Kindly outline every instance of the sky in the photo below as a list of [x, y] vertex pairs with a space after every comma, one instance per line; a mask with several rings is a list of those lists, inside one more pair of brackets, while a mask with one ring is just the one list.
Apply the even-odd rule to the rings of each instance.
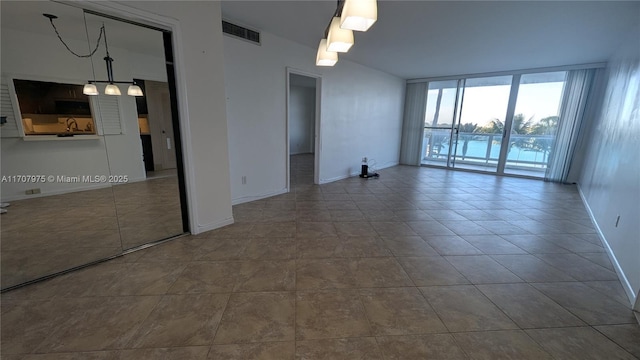
[[[464, 94], [461, 123], [475, 123], [479, 126], [488, 125], [493, 119], [497, 118], [504, 122], [509, 97], [510, 85], [489, 85], [483, 86], [466, 87]], [[524, 114], [526, 119], [533, 117], [533, 122], [548, 116], [558, 115], [563, 85], [562, 81], [556, 82], [530, 83], [520, 84], [516, 105], [515, 114]], [[455, 99], [455, 89], [448, 88], [443, 91], [438, 124], [451, 124]], [[435, 111], [438, 90], [434, 89], [428, 91], [426, 121], [427, 125], [431, 124]]]

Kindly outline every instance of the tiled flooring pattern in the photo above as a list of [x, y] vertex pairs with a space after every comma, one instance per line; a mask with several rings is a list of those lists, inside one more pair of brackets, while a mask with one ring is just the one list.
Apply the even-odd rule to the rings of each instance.
[[2, 358], [11, 360], [58, 359], [327, 359], [634, 359], [640, 357], [640, 328], [574, 186], [435, 169], [398, 166], [380, 171], [380, 179], [365, 180], [354, 178], [320, 186], [307, 184], [295, 185], [291, 193], [234, 207], [236, 224], [200, 235], [185, 237], [64, 276], [2, 295]]
[[1, 215], [1, 285], [5, 288], [67, 269], [121, 253], [123, 249], [128, 249], [149, 242], [181, 234], [182, 228], [177, 177], [171, 176], [139, 182], [119, 185], [107, 188], [15, 201], [7, 208], [8, 212]]

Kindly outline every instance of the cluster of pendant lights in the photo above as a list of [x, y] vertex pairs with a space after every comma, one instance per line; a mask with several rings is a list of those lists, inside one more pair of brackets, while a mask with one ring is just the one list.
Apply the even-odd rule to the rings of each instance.
[[339, 11], [340, 5], [332, 19], [324, 38], [320, 42], [317, 54], [316, 63], [317, 66], [332, 66], [336, 64], [338, 60], [338, 52], [346, 53], [354, 43], [353, 31], [366, 31], [377, 21], [377, 4], [376, 0], [345, 0], [341, 14]]
[[[83, 86], [83, 94], [92, 96], [99, 95], [99, 92], [96, 84], [107, 84], [104, 91], [106, 95], [111, 95], [120, 96], [121, 92], [116, 83], [125, 84], [129, 84], [127, 95], [132, 96], [144, 96], [142, 89], [134, 81], [115, 81], [113, 75], [113, 63], [114, 59], [110, 57], [108, 46], [106, 31], [104, 24], [101, 26], [99, 35], [94, 49], [87, 54], [79, 54], [72, 50], [62, 37], [59, 32], [54, 22], [59, 17], [55, 15], [44, 13], [43, 16], [48, 19], [53, 29], [59, 40], [69, 52], [79, 58], [90, 58], [95, 54], [99, 47], [103, 38], [106, 54], [106, 55], [103, 59], [105, 60], [108, 80], [104, 81], [91, 80]], [[90, 49], [89, 39], [87, 38], [88, 45]], [[86, 17], [85, 19], [85, 27], [86, 25]]]
[[[83, 95], [95, 96], [100, 94], [96, 85], [94, 84], [99, 82], [97, 81], [91, 81], [83, 86]], [[109, 83], [107, 84], [104, 91], [105, 95], [111, 95], [120, 96], [121, 92], [118, 86], [113, 83]], [[144, 95], [142, 90], [139, 86], [132, 82], [127, 89], [127, 95], [132, 96], [142, 96]]]

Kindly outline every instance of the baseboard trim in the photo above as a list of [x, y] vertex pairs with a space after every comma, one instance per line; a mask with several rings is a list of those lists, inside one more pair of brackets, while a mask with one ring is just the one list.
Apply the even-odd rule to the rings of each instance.
[[579, 194], [591, 220], [595, 227], [598, 235], [604, 245], [606, 251], [618, 276], [622, 286], [629, 299], [631, 307], [637, 309], [639, 299], [634, 292], [630, 283], [619, 263], [614, 253], [602, 231], [591, 209], [579, 184], [577, 186]]
[[241, 197], [233, 199], [232, 200], [232, 205], [236, 205], [247, 202], [255, 201], [275, 196], [287, 193], [289, 192], [289, 188], [285, 188], [283, 189], [268, 193], [259, 195], [254, 195]]
[[[345, 179], [352, 177], [357, 176], [361, 173], [357, 170], [350, 173], [351, 174], [339, 176], [327, 179], [321, 179], [319, 180], [319, 184], [324, 184], [333, 182]], [[384, 165], [385, 166], [379, 167], [377, 167], [373, 170], [380, 170], [399, 165], [399, 164], [398, 160], [394, 162], [389, 162]]]
[[194, 235], [200, 234], [206, 232], [229, 225], [233, 224], [234, 220], [233, 215], [232, 217], [219, 221], [210, 223], [205, 225], [196, 225], [195, 229], [192, 229], [191, 233]]

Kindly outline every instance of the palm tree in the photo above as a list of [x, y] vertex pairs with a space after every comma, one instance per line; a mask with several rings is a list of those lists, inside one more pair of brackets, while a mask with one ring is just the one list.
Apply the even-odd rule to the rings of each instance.
[[475, 133], [479, 130], [478, 124], [470, 123], [467, 123], [459, 125], [458, 130], [458, 142], [461, 138], [463, 142], [462, 153], [462, 160], [464, 160], [468, 150], [468, 143], [473, 140], [477, 140], [478, 136], [472, 134]]
[[[513, 118], [511, 129], [511, 134], [515, 134], [522, 135], [530, 133], [532, 127], [532, 123], [533, 117], [531, 117], [527, 120], [523, 114], [516, 114]], [[488, 125], [482, 128], [480, 132], [489, 133], [493, 133], [498, 134], [503, 133], [504, 128], [504, 124], [501, 120], [497, 119], [493, 119]], [[516, 137], [509, 143], [509, 151], [514, 146], [522, 147], [526, 147], [527, 139], [520, 137]]]
[[532, 137], [527, 145], [529, 149], [543, 153], [543, 162], [546, 163], [548, 156], [552, 150], [554, 139], [554, 135], [556, 134], [559, 117], [557, 116], [550, 116], [542, 119], [539, 122], [532, 126], [530, 133], [532, 135], [540, 135]]

